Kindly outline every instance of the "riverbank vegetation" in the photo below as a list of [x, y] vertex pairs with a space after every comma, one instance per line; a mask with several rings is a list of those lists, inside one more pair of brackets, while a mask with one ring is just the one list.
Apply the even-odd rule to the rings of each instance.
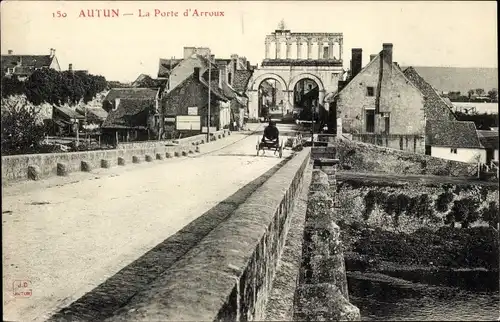
[[363, 180], [349, 180], [337, 182], [337, 201], [339, 206], [337, 215], [347, 253], [353, 253], [357, 256], [366, 257], [366, 263], [372, 262], [372, 266], [381, 261], [386, 261], [401, 265], [423, 265], [446, 268], [475, 268], [498, 269], [498, 231], [499, 221], [498, 186], [434, 184], [430, 185], [395, 183], [382, 184]]

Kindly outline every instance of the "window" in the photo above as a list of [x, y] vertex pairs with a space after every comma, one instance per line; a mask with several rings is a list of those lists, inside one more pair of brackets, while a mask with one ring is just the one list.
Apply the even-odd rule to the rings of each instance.
[[14, 68], [8, 68], [8, 74], [12, 74], [14, 72]]
[[367, 87], [367, 96], [374, 96], [374, 87]]
[[329, 49], [326, 45], [323, 49], [323, 59], [328, 59], [329, 57]]
[[457, 154], [457, 149], [455, 148], [451, 148], [450, 151], [450, 153], [455, 154]]
[[366, 110], [365, 113], [365, 118], [366, 132], [369, 133], [373, 133], [375, 128], [375, 111], [373, 110]]
[[389, 134], [390, 132], [390, 118], [388, 114], [387, 115], [386, 114], [384, 118], [385, 124], [385, 134]]

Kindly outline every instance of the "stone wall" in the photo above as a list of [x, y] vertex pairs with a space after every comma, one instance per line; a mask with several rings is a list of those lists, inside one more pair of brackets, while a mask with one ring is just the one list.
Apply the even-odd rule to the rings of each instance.
[[[6, 156], [2, 158], [2, 183], [31, 179], [36, 180], [58, 175], [64, 175], [68, 173], [84, 170], [88, 166], [92, 168], [108, 167], [136, 162], [147, 161], [185, 155], [201, 151], [195, 146], [204, 143], [206, 136], [195, 136], [169, 142], [178, 145], [167, 146], [165, 141], [158, 141], [136, 142], [126, 143], [117, 149], [60, 153], [33, 154]], [[222, 130], [213, 133], [212, 140], [225, 137], [231, 133], [226, 130]]]
[[[120, 149], [151, 148], [168, 145], [168, 144], [191, 145], [197, 145], [205, 143], [206, 139], [206, 134], [201, 134], [192, 136], [174, 140], [145, 141], [131, 142], [122, 142], [118, 144], [117, 148]], [[228, 130], [222, 130], [211, 133], [212, 140], [215, 136], [216, 140], [220, 137], [225, 137], [232, 133]]]
[[302, 262], [299, 274], [299, 282], [295, 293], [294, 314], [293, 320], [300, 321], [333, 321], [346, 320], [351, 321], [360, 320], [360, 310], [349, 302], [348, 289], [344, 257], [340, 240], [340, 229], [335, 222], [335, 216], [334, 205], [329, 186], [328, 175], [317, 168], [313, 173], [311, 185], [309, 191], [309, 199], [307, 208], [302, 255]]
[[9, 156], [2, 157], [2, 179], [3, 183], [30, 179], [37, 180], [58, 175], [65, 175], [69, 173], [83, 170], [82, 167], [101, 167], [105, 168], [118, 165], [125, 165], [129, 163], [145, 162], [147, 159], [153, 160], [159, 158], [163, 158], [178, 156], [189, 153], [189, 151], [196, 152], [195, 147], [183, 146], [159, 147], [125, 149], [103, 150], [78, 152], [62, 153], [33, 154]]
[[353, 140], [376, 145], [393, 149], [396, 149], [421, 154], [425, 154], [425, 137], [420, 135], [405, 135], [391, 134], [387, 135], [383, 134], [377, 134], [366, 133], [362, 134], [352, 134], [352, 138]]
[[477, 165], [433, 157], [428, 155], [388, 148], [371, 144], [354, 141], [344, 138], [337, 138], [333, 141], [334, 146], [325, 148], [315, 147], [312, 152], [312, 156], [318, 158], [336, 158], [340, 159], [341, 169], [362, 172], [373, 172], [399, 174], [432, 175], [463, 177], [475, 177], [477, 174]]
[[215, 228], [195, 246], [169, 268], [144, 291], [137, 294], [128, 304], [116, 312], [108, 321], [160, 321], [215, 321], [228, 320], [233, 321], [262, 320], [268, 295], [280, 256], [285, 243], [295, 199], [299, 192], [305, 169], [309, 161], [310, 149], [306, 149], [297, 154], [261, 186], [223, 222]]

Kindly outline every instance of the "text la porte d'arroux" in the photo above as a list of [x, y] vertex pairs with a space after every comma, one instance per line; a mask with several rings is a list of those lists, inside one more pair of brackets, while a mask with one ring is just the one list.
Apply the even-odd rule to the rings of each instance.
[[172, 10], [168, 11], [159, 9], [149, 10], [139, 9], [134, 12], [130, 11], [124, 12], [119, 9], [81, 9], [78, 16], [80, 18], [113, 18], [123, 16], [151, 17], [220, 17], [224, 17], [224, 11], [207, 11], [196, 9], [187, 9], [182, 12]]

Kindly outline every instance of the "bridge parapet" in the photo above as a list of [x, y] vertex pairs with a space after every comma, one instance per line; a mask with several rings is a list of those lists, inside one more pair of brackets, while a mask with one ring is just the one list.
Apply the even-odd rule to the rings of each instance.
[[216, 321], [227, 320], [236, 321], [261, 320], [264, 314], [268, 295], [280, 256], [285, 243], [295, 199], [300, 190], [303, 175], [310, 157], [310, 149], [304, 149], [290, 160], [259, 188], [227, 219], [213, 230], [198, 244], [189, 251], [163, 274], [146, 290], [138, 294], [124, 307], [106, 321], [150, 321], [154, 320], [171, 321]]
[[349, 302], [347, 280], [344, 257], [340, 240], [340, 229], [334, 221], [334, 203], [332, 197], [329, 193], [330, 189], [328, 179], [328, 175], [319, 169], [315, 169], [313, 173], [312, 180], [309, 191], [309, 197], [306, 216], [301, 266], [298, 286], [295, 293], [294, 314], [294, 320], [307, 321], [337, 321], [341, 320], [354, 321], [360, 320], [360, 310]]

